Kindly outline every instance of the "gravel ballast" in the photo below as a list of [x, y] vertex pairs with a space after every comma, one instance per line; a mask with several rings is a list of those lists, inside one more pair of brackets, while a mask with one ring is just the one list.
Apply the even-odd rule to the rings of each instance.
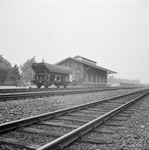
[[[106, 139], [106, 141], [112, 141], [112, 144], [98, 144], [84, 143], [76, 142], [71, 146], [69, 148], [65, 148], [65, 150], [149, 150], [149, 94], [141, 100], [142, 102], [139, 109], [136, 110], [133, 115], [124, 122], [123, 121], [123, 126], [117, 127], [113, 127], [109, 126], [104, 127], [104, 125], [98, 129], [103, 128], [108, 129], [116, 132], [115, 134], [105, 134]], [[103, 138], [103, 135], [99, 136], [101, 135], [96, 133], [92, 134], [88, 133], [87, 134], [84, 138], [88, 136], [91, 137], [93, 137], [99, 139]], [[106, 135], [107, 135], [109, 136], [106, 137]]]
[[132, 92], [134, 91], [138, 91], [140, 89], [129, 89], [125, 90], [121, 89], [122, 90], [110, 91], [96, 92], [92, 93], [88, 93], [69, 95], [60, 96], [48, 97], [41, 98], [27, 99], [18, 100], [6, 101], [0, 101], [0, 124], [16, 120], [33, 116], [45, 113], [50, 112], [61, 109], [66, 108], [73, 106], [87, 103], [114, 96]]
[[[19, 119], [44, 113], [53, 111], [64, 108], [82, 104], [113, 96], [131, 92], [135, 90], [120, 90], [118, 91], [110, 91], [94, 93], [80, 94], [74, 95], [58, 96], [42, 98], [30, 99], [23, 100], [7, 101], [0, 104], [0, 109], [1, 117], [3, 114], [3, 118], [0, 121], [5, 122], [16, 120], [17, 109], [19, 111], [18, 115]], [[129, 149], [140, 150], [145, 150], [149, 149], [145, 144], [149, 144], [149, 115], [148, 117], [149, 109], [149, 95], [146, 100], [146, 98], [144, 98], [144, 102], [140, 108], [131, 118], [127, 120], [125, 125], [117, 130], [116, 134], [112, 135], [112, 137], [107, 136], [110, 140], [114, 141], [115, 144], [96, 145], [96, 144], [77, 143], [73, 146], [67, 149], [76, 150], [107, 150], [105, 149], [114, 150], [125, 150]], [[43, 135], [42, 139], [44, 139], [36, 142], [41, 145], [46, 142], [46, 136], [44, 137]], [[39, 136], [34, 135], [32, 139], [34, 143], [38, 137]], [[24, 136], [16, 134], [15, 138], [16, 137], [18, 136], [18, 137], [22, 136], [24, 141]], [[2, 104], [7, 107], [7, 110], [3, 108], [1, 104]], [[25, 138], [29, 139], [26, 135]], [[9, 113], [9, 107], [11, 111]], [[9, 117], [10, 114], [14, 114], [10, 116]], [[147, 129], [147, 134], [146, 132]]]

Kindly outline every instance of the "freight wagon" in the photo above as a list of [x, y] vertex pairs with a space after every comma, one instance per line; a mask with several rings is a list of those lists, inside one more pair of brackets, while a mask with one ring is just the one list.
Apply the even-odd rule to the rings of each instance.
[[72, 72], [71, 69], [65, 67], [57, 66], [59, 65], [54, 65], [46, 63], [33, 63], [32, 66], [31, 66], [34, 71], [34, 77], [32, 81], [32, 83], [33, 83], [39, 88], [41, 88], [41, 86], [45, 86], [43, 87], [47, 88], [53, 84], [59, 88], [61, 86], [63, 86], [65, 89], [70, 82], [69, 79], [69, 74], [70, 76]]

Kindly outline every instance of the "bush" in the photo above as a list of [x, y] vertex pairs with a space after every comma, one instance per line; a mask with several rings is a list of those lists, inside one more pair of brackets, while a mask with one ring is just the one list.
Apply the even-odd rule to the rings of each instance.
[[73, 85], [71, 86], [75, 86], [79, 83], [75, 80], [73, 80], [71, 84]]
[[10, 81], [8, 82], [1, 83], [0, 81], [0, 86], [16, 86], [15, 82], [13, 81]]

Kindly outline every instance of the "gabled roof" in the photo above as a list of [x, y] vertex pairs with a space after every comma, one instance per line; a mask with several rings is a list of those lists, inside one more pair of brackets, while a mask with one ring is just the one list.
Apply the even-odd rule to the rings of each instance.
[[97, 62], [84, 57], [78, 55], [72, 58], [77, 59], [82, 58], [83, 61], [85, 61], [93, 63], [96, 65]]
[[76, 59], [74, 58], [76, 57], [71, 58], [73, 57], [68, 57], [56, 63], [56, 65], [57, 65], [65, 61], [70, 59], [78, 62], [83, 64], [87, 65], [96, 69], [101, 69], [99, 70], [107, 71], [108, 74], [116, 74], [117, 72], [104, 68], [97, 65], [94, 65], [90, 63], [87, 63], [87, 62]]
[[56, 65], [45, 63], [33, 63], [32, 66], [31, 66], [34, 71], [39, 73], [43, 73], [48, 72], [48, 73], [57, 74], [55, 73], [60, 74], [68, 74], [72, 73], [71, 69], [69, 68]]

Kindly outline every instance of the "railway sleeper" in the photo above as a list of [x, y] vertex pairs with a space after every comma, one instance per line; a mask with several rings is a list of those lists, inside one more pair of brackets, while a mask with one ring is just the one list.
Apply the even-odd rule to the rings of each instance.
[[67, 116], [63, 116], [58, 118], [60, 120], [64, 120], [75, 121], [79, 122], [88, 123], [89, 121], [84, 119], [80, 119], [72, 117]]
[[79, 113], [80, 114], [76, 113], [72, 113], [74, 114], [69, 114], [69, 116], [71, 116], [78, 117], [76, 116], [81, 117], [87, 117], [95, 119], [96, 118], [100, 116], [100, 114], [96, 115], [92, 114], [92, 115], [87, 114], [83, 114]]
[[18, 146], [22, 147], [23, 148], [27, 148], [29, 150], [34, 150], [40, 147], [40, 145], [35, 144], [31, 144], [27, 142], [24, 142], [9, 138], [0, 138], [0, 144], [5, 144], [10, 145], [14, 147], [17, 145]]
[[56, 126], [70, 128], [77, 128], [81, 126], [74, 125], [70, 125], [60, 122], [56, 123], [58, 122], [47, 121], [43, 121], [43, 122], [36, 123], [39, 125], [43, 125]]
[[131, 108], [126, 109], [129, 111], [135, 111], [139, 109], [141, 107], [138, 107], [133, 109]]
[[118, 113], [117, 117], [128, 117], [126, 118], [131, 117], [131, 115], [125, 114], [121, 114], [123, 113], [119, 114]]
[[127, 121], [129, 119], [127, 118], [112, 118], [112, 121]]
[[85, 110], [81, 110], [80, 113], [86, 113], [93, 114], [106, 113], [105, 111], [99, 111], [101, 112], [95, 111]]
[[102, 111], [101, 108], [87, 108], [87, 110], [96, 111]]
[[22, 129], [18, 130], [18, 131], [30, 133], [39, 134], [47, 135], [52, 136], [59, 137], [63, 135], [64, 134], [52, 132], [45, 130], [41, 130], [29, 127]]
[[125, 103], [126, 102], [116, 101], [110, 101], [109, 104], [120, 104], [120, 105]]
[[108, 122], [104, 124], [107, 126], [124, 126], [124, 124], [117, 123], [113, 122]]
[[123, 114], [134, 114], [134, 112], [126, 110], [121, 113]]
[[111, 141], [109, 141], [101, 139], [102, 140], [98, 139], [93, 139], [89, 138], [91, 139], [79, 139], [76, 141], [81, 142], [95, 144], [115, 144]]
[[100, 130], [96, 129], [92, 129], [94, 130], [91, 130], [91, 132], [101, 133], [108, 134], [115, 134], [117, 132], [107, 129], [98, 129]]
[[106, 105], [102, 105], [104, 104], [98, 105], [93, 107], [99, 109], [103, 108], [102, 109], [110, 108], [108, 107], [111, 106], [111, 109], [113, 107], [114, 108], [120, 105], [111, 105], [109, 103]]

